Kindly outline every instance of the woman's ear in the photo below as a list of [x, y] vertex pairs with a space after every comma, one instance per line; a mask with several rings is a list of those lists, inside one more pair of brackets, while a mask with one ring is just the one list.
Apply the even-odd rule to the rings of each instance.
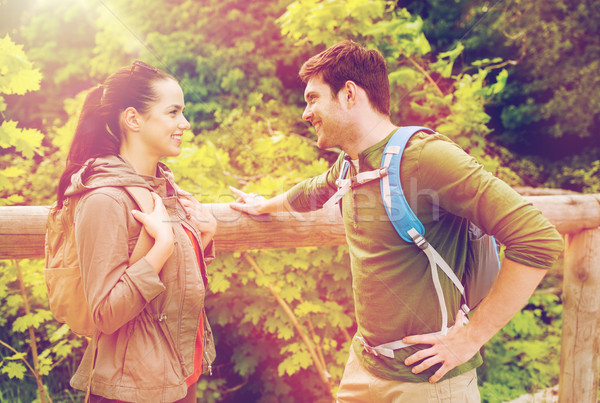
[[141, 124], [141, 117], [139, 113], [136, 109], [132, 107], [128, 107], [123, 111], [122, 116], [123, 124], [128, 131], [132, 131], [136, 132], [140, 130]]

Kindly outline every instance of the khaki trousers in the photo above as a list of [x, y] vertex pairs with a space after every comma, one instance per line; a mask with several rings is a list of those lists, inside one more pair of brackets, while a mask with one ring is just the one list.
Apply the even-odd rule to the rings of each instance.
[[364, 403], [384, 403], [388, 402], [399, 403], [427, 402], [480, 403], [480, 396], [477, 384], [477, 375], [475, 369], [458, 376], [433, 384], [426, 382], [420, 383], [393, 381], [379, 378], [369, 373], [360, 363], [351, 346], [348, 361], [346, 365], [337, 396], [337, 401], [341, 403], [359, 402]]

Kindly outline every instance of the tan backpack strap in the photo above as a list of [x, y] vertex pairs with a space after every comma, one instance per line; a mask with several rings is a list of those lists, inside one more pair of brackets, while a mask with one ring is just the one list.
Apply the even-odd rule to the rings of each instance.
[[[125, 188], [134, 200], [143, 213], [150, 214], [154, 208], [154, 202], [150, 191], [146, 188], [134, 186], [126, 186]], [[130, 265], [136, 262], [144, 256], [150, 250], [154, 243], [153, 238], [148, 234], [146, 230], [142, 227], [138, 240], [130, 257]]]
[[85, 398], [84, 402], [87, 403], [90, 401], [91, 390], [91, 386], [94, 368], [95, 368], [97, 352], [98, 345], [99, 331], [95, 331], [93, 336], [91, 340], [93, 353], [92, 354], [92, 361], [89, 373], [88, 379], [88, 383], [87, 385]]

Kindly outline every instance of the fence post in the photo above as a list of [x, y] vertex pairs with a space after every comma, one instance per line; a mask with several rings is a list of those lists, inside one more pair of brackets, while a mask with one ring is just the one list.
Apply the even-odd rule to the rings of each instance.
[[561, 357], [559, 383], [559, 402], [564, 403], [597, 402], [598, 396], [600, 356], [600, 228], [584, 230], [568, 236], [565, 254], [565, 262], [563, 286], [563, 315]]

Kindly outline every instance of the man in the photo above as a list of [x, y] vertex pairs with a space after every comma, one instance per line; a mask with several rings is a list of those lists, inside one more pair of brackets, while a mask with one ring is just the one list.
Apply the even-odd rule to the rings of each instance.
[[[488, 296], [482, 301], [467, 325], [463, 325], [459, 293], [446, 276], [441, 275], [440, 280], [447, 299], [449, 323], [456, 323], [446, 335], [432, 334], [440, 330], [441, 316], [427, 258], [418, 247], [401, 239], [387, 217], [381, 198], [379, 179], [350, 189], [342, 198], [342, 211], [351, 261], [357, 328], [337, 397], [339, 401], [381, 402], [462, 401], [480, 401], [475, 368], [481, 364], [480, 348], [521, 309], [562, 250], [562, 238], [541, 213], [503, 182], [490, 174], [455, 144], [442, 135], [419, 132], [410, 139], [402, 156], [400, 175], [407, 201], [426, 229], [427, 238], [460, 278], [463, 273], [467, 250], [468, 220], [473, 222], [506, 246], [505, 256], [499, 276]], [[285, 210], [307, 211], [321, 208], [338, 190], [336, 183], [345, 158], [351, 160], [348, 177], [379, 168], [385, 145], [397, 128], [389, 119], [390, 90], [385, 62], [380, 52], [366, 49], [351, 41], [344, 41], [309, 59], [300, 69], [300, 78], [306, 83], [305, 98], [307, 105], [302, 117], [315, 127], [319, 148], [341, 147], [344, 152], [327, 172], [302, 182], [285, 193], [268, 200], [254, 197], [232, 188], [240, 199], [231, 207], [253, 215]], [[372, 347], [398, 340], [407, 343], [407, 347], [395, 350], [392, 358], [373, 353]]]

